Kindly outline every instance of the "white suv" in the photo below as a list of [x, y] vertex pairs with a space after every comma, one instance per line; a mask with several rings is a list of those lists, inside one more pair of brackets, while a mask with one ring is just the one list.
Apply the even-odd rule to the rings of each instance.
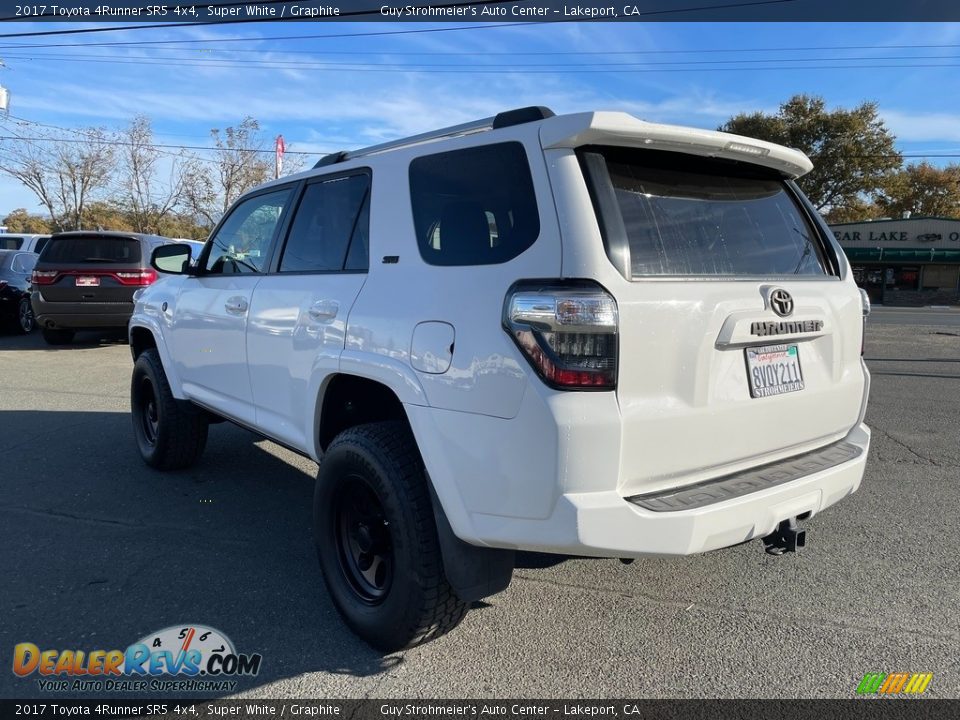
[[377, 648], [394, 651], [435, 637], [457, 625], [471, 602], [506, 588], [517, 550], [619, 558], [699, 553], [762, 537], [771, 552], [795, 549], [805, 539], [797, 524], [855, 491], [862, 480], [870, 436], [864, 417], [870, 379], [861, 358], [866, 307], [840, 247], [793, 180], [813, 167], [803, 153], [768, 143], [711, 131], [653, 124], [613, 111], [555, 116], [546, 108], [525, 108], [473, 123], [321, 160], [314, 169], [249, 191], [228, 211], [195, 261], [187, 244], [157, 248], [153, 266], [171, 276], [140, 292], [131, 322], [133, 426], [143, 459], [154, 468], [180, 469], [199, 459], [211, 420], [228, 419], [317, 461], [315, 540], [324, 577], [337, 608], [353, 630]]

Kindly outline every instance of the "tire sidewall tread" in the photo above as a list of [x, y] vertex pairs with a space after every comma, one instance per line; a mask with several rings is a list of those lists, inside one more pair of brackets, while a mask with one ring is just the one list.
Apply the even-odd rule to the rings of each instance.
[[[187, 401], [180, 401], [173, 396], [157, 350], [150, 348], [139, 355], [135, 363], [131, 381], [131, 413], [135, 437], [141, 456], [148, 465], [160, 470], [172, 470], [183, 469], [195, 464], [204, 450], [208, 433], [208, 424], [203, 414]], [[144, 377], [148, 378], [153, 386], [159, 421], [156, 444], [150, 445], [143, 432], [140, 414], [143, 410], [138, 395], [138, 387]]]
[[[318, 473], [314, 504], [315, 541], [322, 571], [335, 606], [350, 628], [373, 647], [387, 652], [405, 649], [438, 637], [456, 626], [464, 616], [467, 606], [455, 594], [446, 579], [423, 464], [409, 428], [401, 422], [378, 422], [353, 427], [338, 435], [323, 456]], [[337, 488], [347, 473], [360, 474], [378, 496], [391, 529], [394, 563], [392, 584], [388, 596], [378, 605], [366, 605], [358, 598], [341, 572], [334, 537], [334, 509], [331, 502]]]

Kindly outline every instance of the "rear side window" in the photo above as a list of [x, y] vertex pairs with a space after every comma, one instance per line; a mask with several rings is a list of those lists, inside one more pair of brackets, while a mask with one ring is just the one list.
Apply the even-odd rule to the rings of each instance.
[[17, 250], [21, 248], [23, 241], [22, 237], [13, 237], [0, 234], [0, 249], [13, 250]]
[[44, 237], [38, 238], [34, 249], [34, 252], [38, 254], [41, 252], [48, 242], [50, 238], [48, 236]]
[[[369, 214], [363, 212], [368, 200], [370, 180], [368, 175], [363, 174], [336, 178], [308, 184], [294, 217], [279, 267], [280, 272], [334, 272], [344, 270], [366, 270]], [[347, 259], [351, 254], [353, 261], [348, 268]]]
[[668, 275], [697, 276], [823, 275], [827, 273], [821, 240], [783, 180], [765, 168], [674, 153], [625, 148], [590, 148], [579, 153], [611, 261], [633, 278]]
[[52, 238], [43, 257], [44, 263], [83, 264], [113, 263], [132, 264], [140, 263], [142, 257], [140, 241], [136, 238], [90, 235]]
[[496, 264], [511, 260], [529, 248], [539, 236], [540, 224], [532, 178], [523, 145], [518, 142], [506, 142], [425, 156], [412, 160], [409, 171], [412, 206], [418, 246], [423, 259], [432, 265], [455, 266]]

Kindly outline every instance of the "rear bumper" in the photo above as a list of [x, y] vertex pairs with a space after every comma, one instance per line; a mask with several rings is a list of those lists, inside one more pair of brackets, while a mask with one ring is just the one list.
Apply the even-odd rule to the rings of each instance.
[[40, 292], [34, 291], [30, 296], [37, 324], [40, 328], [63, 329], [91, 329], [126, 328], [132, 314], [134, 306], [133, 302], [49, 302], [44, 300]]
[[563, 494], [555, 505], [553, 513], [543, 520], [535, 520], [473, 514], [472, 520], [479, 537], [497, 538], [496, 546], [569, 554], [609, 557], [662, 556], [688, 555], [717, 549], [770, 534], [782, 520], [808, 513], [812, 516], [856, 491], [863, 477], [870, 440], [870, 429], [861, 423], [842, 441], [860, 450], [851, 459], [761, 490], [685, 510], [655, 511], [642, 507], [612, 491]]

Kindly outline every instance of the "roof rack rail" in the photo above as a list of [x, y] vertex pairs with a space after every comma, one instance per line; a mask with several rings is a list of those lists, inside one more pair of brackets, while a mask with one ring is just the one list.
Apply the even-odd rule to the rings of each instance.
[[555, 116], [554, 112], [545, 106], [533, 106], [501, 112], [494, 116], [458, 125], [448, 127], [352, 151], [341, 151], [329, 154], [320, 159], [313, 167], [317, 168], [335, 164], [348, 160], [438, 139], [460, 136], [532, 122]]

